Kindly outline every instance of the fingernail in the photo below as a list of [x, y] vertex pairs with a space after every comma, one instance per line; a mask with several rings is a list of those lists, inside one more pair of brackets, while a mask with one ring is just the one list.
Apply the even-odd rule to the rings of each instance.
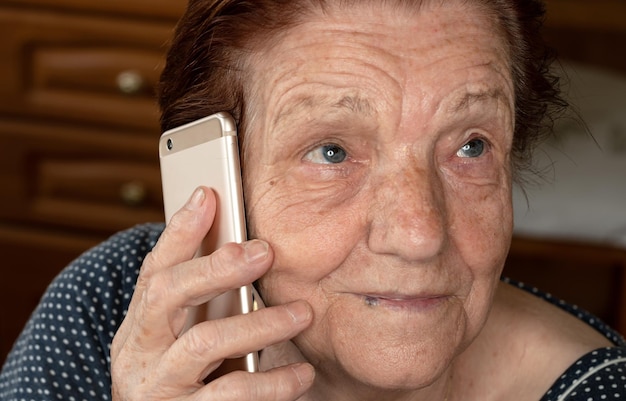
[[300, 386], [304, 386], [308, 385], [313, 382], [315, 375], [315, 371], [313, 367], [309, 364], [305, 363], [300, 364], [292, 365], [292, 370], [296, 376], [300, 384]]
[[311, 311], [307, 304], [303, 302], [294, 302], [285, 306], [292, 319], [295, 323], [300, 323], [306, 321], [310, 318]]
[[193, 193], [188, 202], [187, 203], [187, 208], [191, 210], [194, 210], [200, 208], [204, 201], [206, 196], [202, 188], [197, 188]]
[[250, 240], [244, 244], [245, 258], [248, 263], [252, 263], [260, 261], [267, 257], [268, 251], [268, 245], [265, 241], [257, 240]]

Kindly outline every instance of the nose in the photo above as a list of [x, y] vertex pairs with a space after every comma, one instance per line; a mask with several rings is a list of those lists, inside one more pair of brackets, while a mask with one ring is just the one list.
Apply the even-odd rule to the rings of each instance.
[[375, 190], [374, 201], [371, 205], [370, 212], [370, 227], [368, 241], [369, 249], [375, 253], [395, 255], [409, 262], [421, 261], [428, 261], [441, 253], [446, 240], [446, 225], [447, 217], [444, 192], [442, 184], [437, 173], [429, 169], [417, 169], [409, 167], [405, 167], [392, 174], [387, 174]]

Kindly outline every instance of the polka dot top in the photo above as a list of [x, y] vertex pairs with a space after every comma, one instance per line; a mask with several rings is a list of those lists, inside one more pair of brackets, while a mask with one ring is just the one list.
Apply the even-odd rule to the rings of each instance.
[[53, 280], [7, 358], [0, 376], [0, 401], [50, 400], [111, 400], [110, 347], [113, 337], [126, 313], [143, 258], [154, 247], [164, 225], [148, 224], [138, 226], [120, 233], [80, 256]]
[[[163, 224], [144, 224], [119, 233], [76, 259], [52, 282], [17, 340], [0, 373], [0, 400], [7, 401], [52, 400], [111, 400], [110, 347], [113, 337], [126, 313], [143, 259], [155, 244], [163, 229]], [[615, 346], [594, 351], [582, 357], [564, 372], [540, 401], [585, 401], [626, 399], [626, 343], [620, 335], [586, 312], [522, 284], [506, 280], [566, 310], [604, 334]]]

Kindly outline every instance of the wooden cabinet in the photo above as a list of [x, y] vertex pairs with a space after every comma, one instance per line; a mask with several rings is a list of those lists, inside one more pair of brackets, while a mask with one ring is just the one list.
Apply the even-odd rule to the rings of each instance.
[[114, 232], [142, 222], [163, 220], [157, 142], [159, 134], [158, 111], [154, 96], [156, 83], [164, 62], [164, 54], [175, 23], [186, 3], [179, 0], [110, 0], [106, 2], [91, 0], [3, 0], [0, 7], [0, 120], [0, 252], [3, 256], [0, 271], [0, 361], [2, 361], [48, 283], [67, 263], [89, 247], [101, 241]]

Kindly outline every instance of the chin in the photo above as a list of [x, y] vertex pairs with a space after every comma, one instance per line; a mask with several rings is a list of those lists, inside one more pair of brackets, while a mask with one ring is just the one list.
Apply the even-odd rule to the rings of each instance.
[[348, 360], [339, 360], [343, 370], [356, 381], [372, 388], [389, 391], [409, 391], [427, 387], [434, 383], [437, 379], [443, 375], [453, 359], [454, 355], [447, 349], [442, 352], [423, 352], [413, 349], [382, 350], [365, 352], [357, 356], [353, 356]]
[[[325, 337], [326, 341], [318, 341], [313, 353], [306, 352], [306, 344], [313, 345], [304, 338], [303, 344], [298, 344], [310, 361], [319, 361], [317, 368], [322, 377], [338, 386], [350, 383], [356, 388], [360, 386], [372, 390], [376, 389], [388, 391], [409, 391], [428, 387], [444, 374], [456, 356], [464, 350], [466, 325], [460, 314], [448, 309], [446, 318], [432, 320], [423, 318], [405, 319], [377, 318], [371, 315], [366, 318], [353, 315], [353, 320], [344, 315], [327, 325], [325, 332], [302, 334], [312, 340]], [[331, 323], [342, 323], [337, 326]]]

